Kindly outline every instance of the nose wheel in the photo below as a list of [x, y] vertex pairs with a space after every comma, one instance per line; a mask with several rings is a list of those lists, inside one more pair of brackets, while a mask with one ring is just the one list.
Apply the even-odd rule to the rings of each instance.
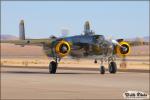
[[100, 72], [101, 74], [105, 74], [105, 67], [104, 66], [100, 66]]
[[57, 69], [57, 64], [58, 66], [57, 62], [53, 61], [51, 61], [49, 65], [49, 73], [51, 74], [55, 74]]
[[105, 74], [105, 67], [103, 65], [103, 59], [100, 59], [101, 63], [101, 65], [99, 69], [100, 73], [101, 74]]

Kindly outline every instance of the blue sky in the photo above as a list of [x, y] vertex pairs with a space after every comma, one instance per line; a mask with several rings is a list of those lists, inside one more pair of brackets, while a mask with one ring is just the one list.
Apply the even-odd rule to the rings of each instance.
[[77, 35], [82, 33], [83, 31], [83, 26], [85, 21], [88, 20], [90, 21], [92, 29], [97, 33], [95, 34], [101, 34], [107, 37], [120, 38], [129, 38], [134, 37], [149, 36], [149, 2], [147, 1], [2, 1], [1, 6], [1, 34], [11, 34], [17, 36], [19, 32], [18, 25], [21, 19], [24, 19], [25, 23], [26, 36], [32, 38], [43, 38], [48, 37], [51, 35], [61, 36], [61, 30], [64, 29], [69, 29], [69, 35]]

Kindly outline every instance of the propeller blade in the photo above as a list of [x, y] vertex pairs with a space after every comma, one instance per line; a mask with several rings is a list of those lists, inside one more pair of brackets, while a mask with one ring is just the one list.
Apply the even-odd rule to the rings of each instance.
[[112, 43], [121, 47], [121, 46], [118, 41], [114, 40], [112, 40]]
[[112, 43], [119, 46], [125, 51], [127, 51], [127, 48], [122, 46], [123, 45], [120, 45], [118, 41], [114, 40], [112, 40]]

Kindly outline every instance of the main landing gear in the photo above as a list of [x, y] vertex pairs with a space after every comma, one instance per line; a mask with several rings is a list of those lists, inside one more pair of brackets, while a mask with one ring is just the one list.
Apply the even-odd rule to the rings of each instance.
[[[112, 61], [110, 61], [112, 62], [108, 61], [108, 66], [109, 64], [108, 69], [109, 73], [113, 74], [117, 72], [117, 67], [116, 62]], [[101, 74], [105, 74], [105, 67], [103, 65], [103, 60], [101, 60], [101, 65], [99, 70]]]
[[117, 71], [117, 66], [115, 62], [110, 62], [109, 65], [109, 72], [112, 73], [116, 73]]
[[55, 60], [56, 61], [51, 61], [49, 64], [49, 73], [51, 74], [55, 74], [57, 69], [58, 63], [61, 59], [56, 57]]
[[57, 69], [58, 63], [55, 61], [51, 61], [49, 65], [49, 73], [51, 74], [55, 74]]
[[59, 61], [60, 63], [61, 58], [57, 57], [53, 59], [55, 59], [55, 61], [51, 61], [49, 64], [49, 73], [51, 74], [55, 74], [57, 69], [58, 63]]

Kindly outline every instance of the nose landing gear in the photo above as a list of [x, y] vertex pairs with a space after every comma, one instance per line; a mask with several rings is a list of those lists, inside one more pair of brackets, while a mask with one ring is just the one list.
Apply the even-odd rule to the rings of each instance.
[[105, 67], [104, 66], [100, 66], [100, 72], [101, 74], [105, 74]]
[[101, 65], [99, 69], [100, 73], [101, 74], [105, 74], [105, 67], [103, 65], [103, 60], [105, 59], [100, 59], [101, 63]]

